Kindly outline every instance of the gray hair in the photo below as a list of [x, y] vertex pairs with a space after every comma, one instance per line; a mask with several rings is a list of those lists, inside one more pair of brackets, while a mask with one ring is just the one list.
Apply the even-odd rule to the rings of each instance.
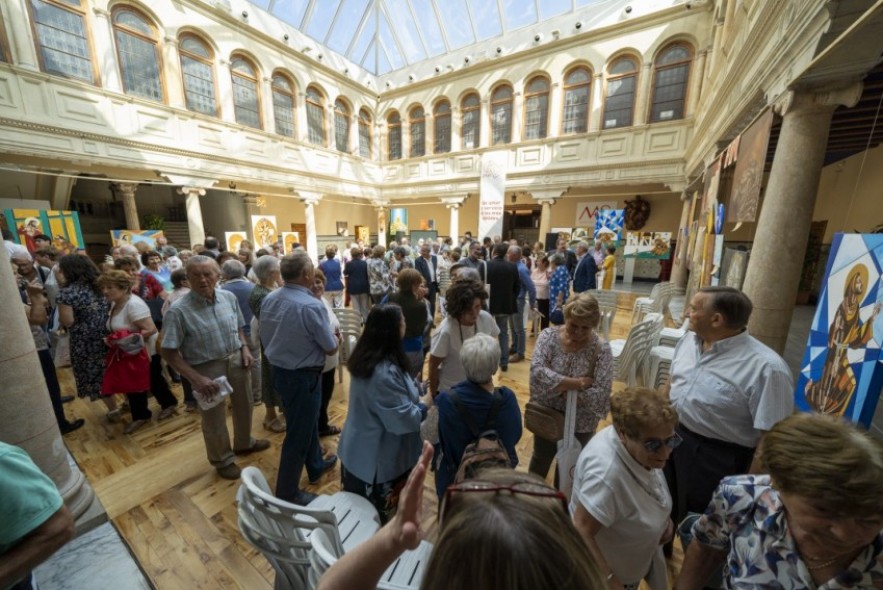
[[512, 255], [520, 260], [522, 257], [522, 250], [520, 246], [514, 245], [510, 245], [507, 251], [507, 254]]
[[125, 244], [120, 246], [120, 254], [124, 256], [129, 256], [133, 257], [140, 258], [140, 253], [136, 247], [130, 244]]
[[474, 383], [483, 384], [490, 382], [498, 369], [501, 353], [498, 339], [483, 333], [477, 333], [462, 344], [460, 352], [460, 359], [465, 371], [468, 380]]
[[477, 269], [467, 266], [464, 264], [459, 266], [453, 265], [457, 267], [456, 278], [457, 282], [461, 281], [474, 280], [483, 283], [481, 275]]
[[185, 269], [188, 275], [190, 274], [192, 268], [196, 266], [208, 264], [212, 266], [215, 271], [220, 275], [220, 269], [215, 259], [211, 257], [203, 255], [195, 255], [190, 257], [185, 264]]
[[265, 255], [256, 259], [252, 266], [252, 269], [259, 283], [263, 284], [268, 282], [271, 278], [273, 273], [279, 270], [280, 266], [280, 260], [274, 256]]
[[564, 254], [560, 253], [557, 253], [550, 257], [550, 262], [556, 266], [561, 266], [566, 264], [566, 258]]
[[581, 240], [583, 241], [579, 241], [576, 247], [585, 251], [589, 251], [589, 245], [587, 241]]
[[232, 280], [242, 278], [245, 276], [246, 271], [245, 266], [241, 261], [234, 259], [227, 259], [221, 267], [221, 273], [225, 280]]
[[282, 278], [287, 282], [295, 281], [301, 278], [306, 270], [312, 268], [312, 261], [309, 256], [305, 251], [297, 251], [282, 258], [280, 265], [280, 270]]

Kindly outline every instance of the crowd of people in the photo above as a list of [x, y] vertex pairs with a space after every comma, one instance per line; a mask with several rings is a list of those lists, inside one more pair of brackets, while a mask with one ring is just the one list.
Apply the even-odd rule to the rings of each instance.
[[[384, 526], [378, 534], [339, 560], [319, 582], [322, 590], [374, 588], [385, 567], [420, 541], [423, 481], [433, 470], [439, 505], [439, 534], [421, 588], [636, 588], [645, 581], [652, 590], [704, 588], [717, 572], [728, 588], [883, 588], [883, 505], [876, 499], [883, 480], [883, 446], [857, 428], [830, 417], [793, 414], [793, 378], [781, 357], [747, 333], [752, 302], [736, 288], [706, 286], [688, 301], [689, 331], [674, 349], [670, 382], [660, 390], [629, 388], [614, 394], [611, 346], [598, 334], [600, 307], [592, 291], [614, 274], [615, 250], [560, 241], [554, 250], [490, 238], [484, 244], [467, 236], [457, 245], [450, 239], [410, 244], [328, 246], [317, 265], [301, 247], [286, 256], [276, 249], [253, 251], [246, 241], [237, 253], [225, 252], [214, 237], [184, 252], [162, 243], [141, 252], [131, 246], [119, 247], [101, 269], [82, 255], [63, 255], [48, 268], [18, 250], [10, 255], [40, 355], [60, 429], [70, 432], [83, 424], [65, 418], [45, 327], [67, 330], [78, 396], [105, 403], [109, 422], [121, 421], [126, 407], [131, 416], [121, 431], [128, 435], [150, 423], [149, 392], [160, 406], [159, 421], [176, 414], [179, 403], [167, 380], [181, 381], [185, 408], [200, 412], [207, 457], [221, 478], [238, 479], [236, 457], [269, 449], [270, 441], [252, 436], [252, 411], [263, 403], [265, 430], [284, 433], [275, 492], [280, 499], [305, 506], [317, 498], [301, 481], [317, 484], [340, 462], [341, 487], [372, 502]], [[511, 364], [527, 360], [525, 316], [529, 310], [540, 319], [529, 367], [529, 401], [536, 412], [563, 417], [568, 392], [576, 392], [575, 438], [582, 449], [567, 490], [545, 483], [562, 435], [526, 422], [513, 390], [494, 382]], [[333, 425], [328, 412], [343, 347], [351, 382], [345, 424]], [[362, 332], [354, 343], [342, 337], [335, 310], [348, 305], [362, 317]], [[665, 559], [677, 534], [688, 548], [679, 579], [669, 581]], [[534, 433], [528, 473], [518, 472], [517, 445], [526, 427]], [[464, 474], [461, 463], [486, 451], [494, 466]], [[338, 455], [327, 455], [320, 439], [339, 435]], [[226, 426], [227, 397], [233, 414], [233, 442]]]

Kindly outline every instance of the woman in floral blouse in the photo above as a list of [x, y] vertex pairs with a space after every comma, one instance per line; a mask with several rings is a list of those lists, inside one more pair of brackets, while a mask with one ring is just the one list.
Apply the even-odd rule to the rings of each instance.
[[[548, 327], [538, 337], [532, 358], [530, 373], [530, 401], [564, 413], [568, 391], [577, 390], [576, 437], [583, 447], [595, 432], [599, 421], [607, 415], [613, 379], [613, 359], [609, 344], [598, 336], [595, 330], [600, 320], [600, 312], [597, 300], [587, 292], [573, 298], [564, 308], [565, 325]], [[557, 450], [557, 442], [535, 436], [533, 454], [528, 471], [545, 478]]]
[[551, 256], [550, 260], [551, 264], [550, 266], [551, 272], [548, 284], [550, 312], [550, 321], [554, 324], [560, 324], [560, 319], [556, 323], [555, 318], [555, 309], [562, 310], [566, 304], [570, 290], [569, 287], [570, 276], [567, 269], [565, 256], [559, 253]]
[[764, 437], [758, 452], [767, 475], [743, 475], [725, 478], [717, 489], [705, 514], [692, 527], [694, 540], [689, 546], [676, 590], [700, 589], [715, 570], [724, 564], [725, 587], [743, 589], [777, 588], [783, 590], [807, 588], [817, 590], [856, 588], [883, 588], [883, 505], [880, 501], [880, 491], [883, 487], [883, 446], [864, 432], [835, 417], [801, 413], [793, 415], [775, 425]]

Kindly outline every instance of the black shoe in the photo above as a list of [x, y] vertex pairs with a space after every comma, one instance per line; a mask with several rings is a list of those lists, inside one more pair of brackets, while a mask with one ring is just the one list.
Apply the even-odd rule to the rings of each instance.
[[291, 501], [291, 503], [302, 506], [307, 506], [314, 500], [318, 498], [318, 495], [310, 493], [305, 491], [299, 490], [296, 495]]
[[68, 403], [72, 402], [75, 398], [76, 397], [72, 395], [69, 395], [65, 396], [61, 396], [60, 399], [61, 403], [65, 404]]
[[62, 434], [67, 434], [75, 431], [84, 426], [85, 420], [81, 418], [76, 420], [67, 422], [59, 426], [59, 428]]
[[338, 455], [331, 455], [323, 461], [323, 464], [319, 474], [315, 478], [311, 477], [309, 479], [309, 483], [313, 485], [317, 484], [323, 475], [329, 471], [334, 468], [338, 460]]
[[508, 370], [508, 366], [500, 366], [500, 370], [503, 372], [507, 372]]

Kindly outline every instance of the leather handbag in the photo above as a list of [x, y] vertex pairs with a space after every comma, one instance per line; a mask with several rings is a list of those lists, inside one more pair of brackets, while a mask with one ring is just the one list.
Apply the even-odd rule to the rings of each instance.
[[531, 432], [538, 437], [550, 441], [557, 441], [563, 439], [565, 417], [564, 413], [535, 402], [528, 401], [525, 407], [524, 420], [525, 427]]

